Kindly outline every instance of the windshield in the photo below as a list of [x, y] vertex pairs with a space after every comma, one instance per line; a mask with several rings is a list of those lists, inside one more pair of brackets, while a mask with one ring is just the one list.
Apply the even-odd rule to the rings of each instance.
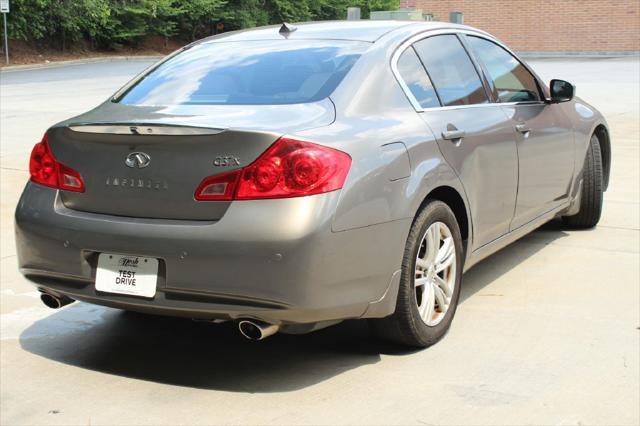
[[160, 106], [179, 105], [244, 105], [285, 104], [314, 102], [328, 97], [344, 77], [364, 50], [368, 47], [368, 43], [348, 41], [271, 40], [244, 42], [215, 42], [196, 45], [169, 59], [145, 75], [122, 95], [117, 102], [129, 105]]

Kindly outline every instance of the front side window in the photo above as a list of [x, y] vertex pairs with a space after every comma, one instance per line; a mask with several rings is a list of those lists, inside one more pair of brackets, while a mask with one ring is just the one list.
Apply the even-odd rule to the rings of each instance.
[[524, 102], [541, 101], [540, 95], [536, 81], [532, 74], [514, 57], [508, 52], [501, 47], [494, 43], [485, 39], [469, 35], [468, 39], [479, 59], [485, 66], [490, 77], [493, 80], [498, 96], [500, 102]]
[[422, 108], [439, 107], [440, 104], [431, 82], [423, 66], [413, 48], [409, 46], [402, 54], [399, 58], [397, 63], [397, 67], [399, 74], [415, 98]]
[[116, 100], [121, 103], [131, 105], [160, 106], [183, 105], [270, 105], [314, 102], [328, 97], [342, 80], [362, 53], [369, 47], [369, 43], [348, 41], [271, 40], [263, 41], [202, 43], [189, 48], [164, 62], [144, 76]]
[[448, 106], [478, 104], [488, 103], [489, 99], [479, 76], [466, 51], [456, 35], [440, 35], [431, 37], [415, 42], [414, 46], [432, 81], [443, 105]]

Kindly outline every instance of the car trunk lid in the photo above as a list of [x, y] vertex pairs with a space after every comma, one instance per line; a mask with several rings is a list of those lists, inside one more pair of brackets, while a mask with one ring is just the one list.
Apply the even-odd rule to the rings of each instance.
[[[205, 177], [242, 168], [255, 160], [282, 135], [301, 129], [330, 124], [333, 120], [333, 106], [328, 100], [321, 105], [305, 106], [288, 105], [289, 115], [281, 105], [277, 114], [264, 108], [237, 108], [219, 108], [221, 114], [204, 116], [199, 114], [183, 115], [174, 113], [167, 117], [167, 111], [131, 115], [144, 118], [126, 121], [121, 114], [89, 113], [48, 130], [49, 143], [56, 160], [80, 173], [85, 185], [85, 192], [61, 191], [61, 200], [67, 208], [89, 212], [132, 217], [194, 220], [218, 220], [223, 216], [231, 202], [227, 201], [195, 201], [194, 196], [196, 188]], [[107, 122], [95, 120], [96, 115], [106, 118]], [[253, 116], [253, 122], [247, 117], [247, 113]], [[310, 111], [315, 109], [315, 114], [304, 114]], [[282, 121], [277, 119], [278, 114], [283, 115]], [[129, 106], [122, 109], [139, 108]]]

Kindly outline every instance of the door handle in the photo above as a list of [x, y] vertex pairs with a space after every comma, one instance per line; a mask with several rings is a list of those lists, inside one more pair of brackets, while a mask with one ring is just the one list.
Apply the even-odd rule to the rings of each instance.
[[467, 133], [463, 130], [447, 130], [442, 132], [442, 138], [446, 140], [450, 140], [454, 141], [462, 139], [466, 134]]
[[515, 129], [519, 132], [524, 134], [530, 132], [531, 130], [529, 126], [523, 123], [521, 124], [517, 124], [515, 127]]

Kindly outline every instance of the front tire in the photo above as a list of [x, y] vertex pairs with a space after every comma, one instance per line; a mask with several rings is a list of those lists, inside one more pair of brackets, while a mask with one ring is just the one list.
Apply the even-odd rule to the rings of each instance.
[[603, 202], [603, 170], [602, 159], [599, 141], [596, 135], [592, 135], [585, 159], [579, 211], [576, 215], [562, 217], [565, 225], [572, 228], [591, 228], [597, 225], [600, 220]]
[[415, 347], [428, 347], [442, 338], [449, 328], [455, 313], [459, 297], [463, 263], [463, 245], [459, 226], [454, 215], [449, 206], [440, 201], [435, 200], [430, 202], [420, 210], [413, 223], [407, 240], [402, 263], [401, 277], [395, 312], [390, 317], [370, 320], [373, 332], [384, 339]]

